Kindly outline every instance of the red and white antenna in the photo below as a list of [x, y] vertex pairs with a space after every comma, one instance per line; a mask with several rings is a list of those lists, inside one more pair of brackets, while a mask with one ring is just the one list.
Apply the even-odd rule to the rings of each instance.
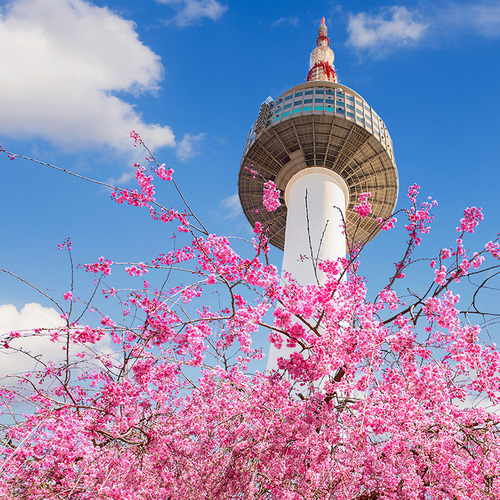
[[307, 82], [314, 81], [324, 81], [337, 82], [337, 76], [333, 67], [334, 55], [333, 51], [329, 46], [329, 39], [327, 35], [327, 28], [325, 24], [325, 18], [323, 17], [319, 28], [319, 32], [316, 44], [318, 45], [311, 53], [309, 71], [307, 78]]

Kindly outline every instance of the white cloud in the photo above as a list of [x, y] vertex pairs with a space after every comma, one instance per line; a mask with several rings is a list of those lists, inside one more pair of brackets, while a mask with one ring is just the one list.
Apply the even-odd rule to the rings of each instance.
[[287, 17], [282, 17], [272, 23], [271, 27], [273, 28], [277, 27], [290, 25], [295, 26], [297, 26], [299, 22], [299, 18], [296, 16], [291, 16]]
[[466, 3], [458, 3], [450, 2], [443, 4], [424, 2], [414, 9], [410, 10], [403, 6], [394, 6], [387, 8], [376, 14], [364, 13], [350, 14], [348, 24], [349, 38], [347, 43], [357, 49], [370, 51], [374, 56], [383, 56], [399, 48], [425, 43], [441, 44], [455, 40], [459, 37], [472, 36], [487, 38], [500, 38], [500, 3], [495, 0], [487, 0], [482, 2]]
[[[42, 356], [45, 362], [49, 360], [58, 360], [62, 358], [63, 352], [59, 343], [51, 342], [47, 336], [39, 335], [26, 338], [20, 338], [9, 341], [10, 348], [0, 348], [0, 377], [32, 371], [38, 363], [33, 357]], [[65, 324], [56, 309], [44, 307], [36, 303], [30, 303], [25, 305], [19, 313], [14, 305], [0, 305], [0, 339], [4, 339], [12, 331], [27, 332], [37, 328], [58, 328]], [[17, 350], [22, 349], [31, 355], [23, 354]]]
[[225, 218], [230, 219], [235, 218], [243, 213], [240, 202], [238, 193], [234, 193], [233, 195], [226, 197], [222, 199], [219, 205], [226, 211]]
[[177, 13], [173, 20], [178, 26], [187, 26], [195, 24], [206, 18], [216, 21], [224, 14], [228, 7], [215, 0], [156, 0], [160, 3], [168, 5], [175, 9]]
[[179, 160], [185, 161], [201, 153], [194, 148], [205, 138], [205, 133], [201, 133], [197, 135], [186, 133], [183, 138], [179, 143], [176, 151], [176, 155]]
[[415, 12], [411, 12], [403, 6], [393, 6], [376, 15], [370, 15], [363, 12], [349, 17], [348, 26], [349, 35], [348, 44], [358, 49], [366, 49], [379, 50], [383, 52], [391, 48], [397, 47], [417, 42], [423, 37], [428, 27], [428, 25], [418, 20], [419, 15]]
[[[36, 334], [33, 329], [57, 329], [65, 325], [58, 312], [54, 308], [44, 307], [37, 303], [28, 303], [19, 312], [13, 304], [0, 305], [0, 377], [26, 373], [41, 368], [38, 359], [46, 363], [51, 361], [56, 363], [65, 359], [66, 354], [63, 348], [66, 342], [52, 342], [49, 335], [46, 331]], [[98, 342], [88, 348], [83, 345], [75, 346], [78, 351], [85, 351], [90, 354], [95, 351], [105, 355], [114, 354], [110, 347], [110, 338], [106, 336]], [[22, 334], [19, 338], [8, 340], [9, 349], [2, 346], [12, 331]], [[72, 361], [77, 361], [76, 357], [72, 356]]]
[[113, 92], [131, 92], [135, 94], [157, 90], [163, 69], [159, 57], [139, 41], [133, 22], [125, 20], [108, 9], [95, 6], [84, 0], [15, 0], [0, 11], [0, 106], [2, 112], [0, 131], [3, 135], [17, 137], [40, 137], [67, 149], [76, 149], [99, 146], [108, 146], [120, 151], [130, 151], [129, 132], [134, 129], [140, 132], [150, 148], [175, 145], [175, 139], [170, 127], [145, 122], [131, 104], [115, 96]]

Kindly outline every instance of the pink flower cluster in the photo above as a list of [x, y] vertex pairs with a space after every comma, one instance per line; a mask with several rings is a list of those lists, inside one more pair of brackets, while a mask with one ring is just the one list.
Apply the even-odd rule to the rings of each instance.
[[191, 286], [183, 289], [181, 292], [182, 299], [184, 303], [190, 303], [193, 298], [201, 296], [202, 290], [200, 287], [196, 286]]
[[156, 170], [156, 172], [159, 178], [166, 181], [171, 181], [172, 179], [173, 169], [167, 169], [165, 168], [165, 164], [161, 164]]
[[452, 251], [446, 248], [442, 248], [440, 254], [442, 259], [445, 260], [451, 257], [452, 255]]
[[191, 246], [185, 246], [183, 249], [172, 250], [166, 254], [160, 254], [158, 258], [152, 260], [152, 264], [158, 267], [161, 265], [170, 266], [196, 258], [196, 254]]
[[72, 249], [72, 243], [70, 239], [68, 237], [63, 243], [56, 245], [58, 246], [58, 250], [62, 250], [62, 248], [67, 247], [69, 251], [70, 250]]
[[460, 226], [456, 228], [458, 232], [466, 232], [473, 233], [474, 230], [483, 219], [482, 209], [474, 207], [469, 207], [465, 209], [463, 218], [460, 221]]
[[[123, 264], [131, 275], [157, 272], [158, 289], [140, 279], [139, 289], [118, 291], [106, 282], [103, 292], [124, 313], [115, 321], [101, 310], [102, 300], [94, 304], [94, 295], [61, 315], [67, 320], [65, 327], [11, 333], [0, 340], [0, 347], [19, 342], [16, 355], [22, 355], [27, 336], [47, 335], [62, 352], [58, 361], [40, 359], [32, 373], [17, 375], [0, 389], [2, 421], [0, 498], [40, 500], [103, 498], [117, 500], [266, 498], [271, 499], [408, 500], [435, 499], [478, 500], [500, 498], [500, 417], [494, 408], [500, 403], [500, 355], [496, 347], [481, 340], [481, 327], [470, 323], [480, 302], [475, 296], [482, 286], [473, 284], [473, 308], [460, 304], [453, 280], [478, 269], [486, 258], [500, 258], [500, 246], [495, 239], [468, 258], [464, 240], [480, 219], [478, 211], [466, 211], [455, 251], [444, 248], [414, 284], [403, 282], [400, 296], [393, 286], [406, 268], [426, 259], [412, 259], [412, 252], [433, 219], [434, 201], [418, 202], [418, 185], [409, 188], [408, 230], [410, 237], [390, 283], [372, 300], [355, 258], [320, 261], [321, 281], [301, 284], [268, 262], [266, 226], [257, 221], [253, 243], [240, 255], [227, 238], [194, 230], [184, 247], [170, 249], [149, 264]], [[154, 204], [151, 178], [138, 168], [139, 197], [155, 219], [180, 221], [187, 228], [191, 215]], [[251, 363], [262, 358], [266, 337], [279, 352], [276, 369], [260, 374]], [[112, 262], [103, 258], [84, 267], [87, 271], [109, 275]], [[369, 215], [369, 193], [362, 193], [357, 212], [361, 218]], [[79, 323], [93, 306], [99, 327]], [[107, 336], [115, 343], [111, 351], [96, 344]], [[276, 188], [269, 185], [271, 208], [276, 202]], [[493, 266], [477, 283], [497, 273]], [[37, 354], [25, 351], [32, 366]], [[379, 225], [393, 226], [392, 217]], [[137, 144], [143, 144], [138, 134], [132, 133]], [[72, 291], [63, 296], [72, 301]], [[478, 320], [487, 325], [487, 315]]]
[[146, 169], [136, 164], [136, 174], [135, 176], [140, 187], [140, 192], [135, 189], [123, 189], [115, 188], [111, 195], [116, 202], [122, 204], [127, 202], [128, 205], [146, 207], [150, 206], [150, 202], [155, 201], [154, 194], [155, 196], [154, 186], [152, 183], [152, 176], [146, 174]]
[[130, 276], [141, 276], [146, 273], [148, 272], [148, 267], [142, 262], [140, 262], [136, 265], [134, 265], [126, 267], [125, 270]]
[[117, 296], [118, 292], [114, 287], [111, 287], [109, 290], [103, 289], [101, 291], [105, 298], [113, 297]]
[[431, 199], [431, 198], [419, 205], [417, 201], [417, 197], [419, 193], [420, 187], [416, 183], [408, 189], [408, 196], [412, 204], [408, 213], [407, 211], [409, 223], [405, 227], [408, 231], [414, 247], [420, 245], [421, 239], [420, 234], [427, 234], [430, 230], [429, 224], [434, 220], [432, 209], [437, 205], [437, 201]]
[[150, 212], [150, 216], [155, 220], [159, 220], [165, 223], [167, 223], [177, 219], [180, 223], [177, 229], [181, 232], [189, 232], [189, 228], [190, 224], [186, 213], [181, 213], [173, 209], [163, 209], [159, 212], [152, 210]]
[[368, 199], [371, 195], [371, 193], [369, 192], [364, 192], [359, 195], [358, 199], [361, 205], [357, 205], [353, 207], [356, 212], [360, 217], [360, 218], [364, 218], [370, 214], [371, 212], [371, 205], [368, 201]]
[[387, 231], [394, 228], [397, 221], [398, 220], [394, 217], [390, 217], [386, 219], [385, 220], [379, 217], [378, 216], [377, 221], [377, 222], [380, 226], [381, 230], [386, 231]]
[[72, 334], [72, 341], [76, 343], [88, 343], [93, 344], [101, 340], [105, 333], [102, 329], [93, 328], [87, 325], [83, 330], [79, 329], [75, 330]]
[[116, 327], [116, 323], [107, 316], [105, 316], [100, 319], [101, 324], [104, 326]]
[[393, 311], [397, 309], [399, 304], [400, 304], [400, 299], [395, 291], [390, 289], [385, 289], [380, 292], [378, 296], [380, 301], [385, 302], [389, 304], [389, 309]]
[[111, 271], [111, 266], [113, 262], [101, 256], [96, 263], [88, 264], [84, 264], [84, 268], [87, 272], [91, 272], [96, 274], [101, 272], [105, 275], [110, 275]]
[[489, 241], [485, 246], [485, 249], [495, 258], [500, 259], [500, 246], [498, 242]]
[[447, 269], [445, 266], [441, 266], [440, 268], [435, 270], [435, 277], [434, 281], [438, 284], [444, 286], [446, 283]]
[[271, 181], [267, 181], [264, 185], [263, 194], [263, 202], [264, 206], [268, 212], [275, 211], [281, 204], [279, 200], [280, 192], [276, 187], [275, 183]]
[[134, 130], [130, 132], [130, 136], [133, 140], [134, 138], [134, 147], [137, 147], [137, 145], [143, 145], [143, 142], [139, 134]]
[[253, 179], [255, 179], [258, 174], [258, 172], [252, 168], [255, 166], [253, 165], [254, 164], [250, 165], [250, 168], [246, 166], [245, 165], [244, 170], [249, 171], [251, 174]]

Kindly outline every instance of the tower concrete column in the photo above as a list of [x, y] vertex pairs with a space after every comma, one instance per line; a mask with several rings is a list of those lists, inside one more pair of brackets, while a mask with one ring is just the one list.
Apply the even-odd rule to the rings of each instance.
[[349, 198], [349, 191], [347, 185], [340, 175], [328, 169], [320, 167], [312, 167], [300, 171], [293, 176], [286, 186], [285, 201], [287, 208], [287, 214], [282, 272], [289, 273], [301, 285], [324, 282], [323, 273], [316, 269], [319, 261], [327, 259], [335, 260], [340, 257], [345, 257], [346, 249], [346, 241], [343, 223]]

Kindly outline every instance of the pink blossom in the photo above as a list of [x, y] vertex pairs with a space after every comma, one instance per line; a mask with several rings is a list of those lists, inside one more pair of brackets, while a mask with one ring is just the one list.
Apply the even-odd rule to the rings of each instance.
[[394, 228], [397, 221], [396, 217], [391, 217], [385, 220], [379, 217], [377, 217], [377, 222], [380, 226], [381, 230], [386, 231], [387, 231]]
[[258, 174], [258, 172], [252, 168], [255, 166], [252, 164], [251, 163], [250, 168], [245, 166], [244, 169], [245, 170], [249, 171], [252, 175], [252, 178], [255, 179]]
[[125, 268], [125, 271], [131, 276], [141, 276], [146, 273], [148, 272], [148, 267], [142, 262], [141, 262], [136, 265], [129, 266]]
[[275, 211], [281, 204], [279, 200], [280, 192], [276, 187], [275, 183], [271, 181], [267, 181], [264, 185], [263, 196], [263, 202], [264, 206], [268, 212]]
[[142, 145], [143, 143], [141, 138], [139, 134], [134, 130], [130, 132], [130, 137], [134, 139], [134, 147], [137, 147], [137, 145]]
[[165, 169], [165, 164], [162, 164], [157, 168], [156, 172], [159, 178], [163, 180], [170, 181], [172, 180], [173, 169]]
[[449, 249], [445, 248], [442, 248], [440, 254], [442, 259], [445, 260], [451, 257], [451, 252]]
[[389, 303], [389, 308], [392, 310], [396, 310], [400, 301], [400, 300], [395, 291], [393, 290], [387, 289], [383, 289], [379, 294], [379, 300]]
[[70, 250], [72, 249], [72, 243], [68, 237], [64, 242], [57, 245], [59, 250], [62, 250], [62, 248], [67, 247], [69, 251]]
[[101, 324], [105, 326], [109, 326], [114, 327], [116, 326], [116, 323], [109, 318], [108, 316], [105, 316], [100, 319]]
[[463, 275], [467, 275], [468, 273], [469, 268], [471, 267], [471, 263], [466, 259], [463, 259], [459, 266]]
[[108, 290], [104, 289], [102, 289], [102, 294], [106, 297], [104, 298], [108, 298], [111, 296], [116, 296], [118, 292], [117, 291], [114, 287], [112, 287]]
[[[81, 300], [81, 311], [63, 313], [65, 327], [16, 331], [2, 337], [0, 345], [26, 357], [34, 368], [25, 375], [20, 364], [15, 376], [0, 388], [4, 438], [1, 461], [0, 496], [5, 499], [102, 498], [121, 500], [219, 498], [262, 498], [290, 500], [316, 498], [354, 499], [499, 498], [500, 418], [494, 408], [500, 403], [500, 355], [495, 345], [486, 343], [476, 320], [487, 326], [489, 317], [474, 314], [481, 303], [474, 298], [480, 282], [495, 274], [495, 263], [482, 274], [471, 271], [500, 254], [499, 244], [494, 240], [468, 258], [466, 233], [480, 219], [477, 213], [467, 215], [455, 251], [443, 249], [428, 269], [426, 255], [413, 257], [412, 252], [430, 228], [435, 201], [419, 202], [417, 184], [409, 188], [408, 233], [395, 274], [379, 294], [362, 276], [357, 246], [350, 257], [318, 261], [321, 282], [299, 283], [285, 272], [281, 275], [266, 251], [268, 225], [256, 222], [252, 243], [239, 254], [230, 238], [207, 233], [196, 220], [190, 235], [177, 235], [174, 246], [148, 262], [121, 264], [131, 276], [143, 276], [132, 290], [121, 287], [122, 276], [109, 278], [112, 261], [102, 258], [83, 267], [103, 281]], [[176, 223], [188, 229], [192, 214], [159, 206], [149, 174], [137, 166], [137, 191], [124, 193], [122, 202], [146, 208], [153, 220]], [[459, 279], [470, 272], [474, 307], [461, 303], [453, 278]], [[37, 355], [30, 337], [46, 336], [52, 341], [53, 361]], [[267, 337], [273, 346], [274, 370], [253, 362], [265, 356]], [[367, 217], [369, 193], [362, 193], [358, 214]], [[410, 283], [402, 272], [415, 268], [418, 283]], [[152, 152], [147, 151], [148, 161], [158, 166]], [[379, 222], [381, 227], [393, 225], [392, 218]], [[467, 292], [468, 280], [461, 280], [460, 289]], [[107, 336], [114, 344], [112, 350], [106, 347]], [[99, 289], [108, 300], [96, 299]], [[64, 298], [71, 301], [73, 292], [65, 292]], [[133, 132], [135, 142], [142, 145], [139, 135]], [[447, 267], [440, 264], [454, 255]]]
[[72, 341], [75, 343], [88, 343], [93, 344], [99, 341], [104, 335], [104, 331], [100, 329], [93, 328], [87, 325], [82, 329], [77, 329], [72, 335]]
[[486, 243], [485, 248], [494, 258], [500, 259], [500, 245], [498, 242], [488, 241], [490, 242]]
[[485, 257], [475, 252], [472, 259], [471, 264], [472, 265], [474, 269], [478, 269], [483, 263], [485, 261]]
[[483, 220], [482, 208], [470, 207], [465, 209], [463, 218], [460, 221], [460, 226], [456, 228], [458, 232], [467, 232], [472, 233], [479, 223], [479, 222]]
[[111, 271], [111, 266], [113, 262], [101, 256], [96, 263], [88, 264], [84, 264], [85, 271], [91, 272], [96, 274], [101, 272], [105, 275], [110, 275]]
[[434, 281], [438, 284], [441, 285], [445, 285], [446, 283], [447, 269], [445, 266], [441, 266], [440, 269], [436, 269], [435, 272], [435, 277]]
[[369, 202], [367, 201], [371, 194], [370, 192], [364, 192], [359, 195], [358, 200], [362, 203], [353, 207], [356, 212], [360, 217], [360, 218], [364, 218], [370, 214], [371, 212], [371, 206]]

